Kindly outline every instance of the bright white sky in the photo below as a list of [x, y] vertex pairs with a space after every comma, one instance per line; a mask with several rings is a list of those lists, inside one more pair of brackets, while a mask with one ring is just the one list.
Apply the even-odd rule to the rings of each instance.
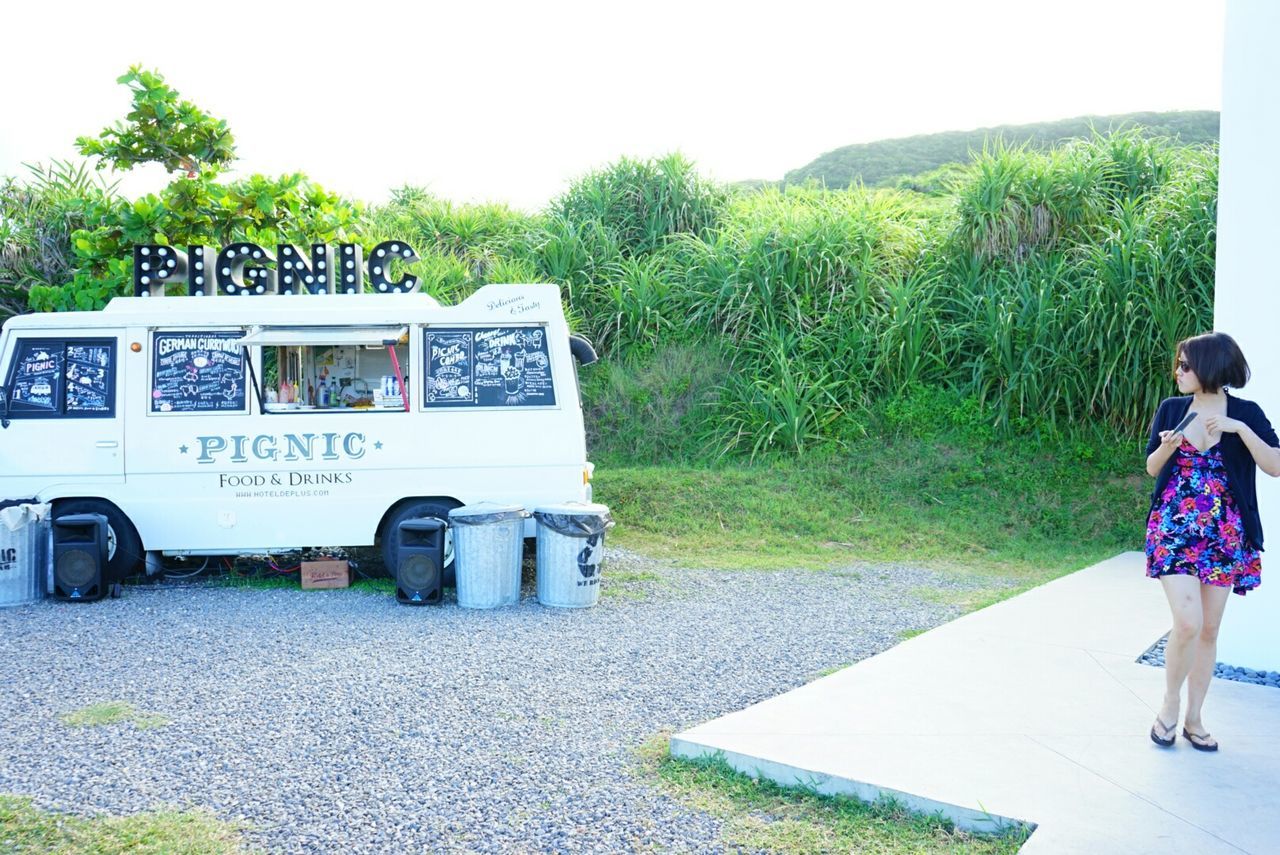
[[[228, 122], [237, 139], [237, 174], [301, 171], [331, 190], [371, 202], [385, 199], [390, 189], [410, 182], [454, 201], [504, 201], [533, 211], [565, 189], [573, 178], [625, 155], [644, 157], [680, 150], [714, 179], [775, 178], [838, 146], [920, 133], [1140, 110], [1219, 109], [1225, 0], [1022, 0], [1018, 2], [937, 2], [872, 0], [706, 3], [695, 0], [494, 2], [483, 0], [408, 3], [367, 0], [331, 10], [323, 3], [241, 2], [161, 5], [18, 0], [3, 10], [4, 48], [0, 53], [0, 175], [23, 173], [23, 162], [75, 157], [74, 140], [122, 118], [131, 102], [115, 79], [135, 62], [159, 71], [187, 99]], [[131, 175], [124, 190], [158, 190], [165, 176]]]

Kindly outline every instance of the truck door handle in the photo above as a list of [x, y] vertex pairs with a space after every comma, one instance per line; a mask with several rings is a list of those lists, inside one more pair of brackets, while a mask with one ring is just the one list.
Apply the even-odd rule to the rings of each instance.
[[116, 441], [106, 440], [96, 442], [96, 447], [101, 448], [117, 448], [119, 443]]

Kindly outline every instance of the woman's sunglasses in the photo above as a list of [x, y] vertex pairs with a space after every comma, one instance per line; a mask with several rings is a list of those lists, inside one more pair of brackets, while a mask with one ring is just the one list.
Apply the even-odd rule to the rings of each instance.
[[1176, 364], [1176, 370], [1185, 373], [1189, 373], [1192, 369], [1190, 364], [1185, 360], [1178, 360]]

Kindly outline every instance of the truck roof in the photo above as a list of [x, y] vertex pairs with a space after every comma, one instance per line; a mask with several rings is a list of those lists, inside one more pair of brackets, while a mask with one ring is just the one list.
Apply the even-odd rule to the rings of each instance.
[[[501, 321], [509, 323], [535, 322], [562, 317], [558, 286], [551, 284], [492, 284], [483, 286], [458, 305], [444, 306], [427, 294], [278, 295], [178, 297], [116, 297], [101, 311], [38, 313], [13, 316], [4, 323], [5, 330], [23, 328], [74, 327], [84, 329], [133, 325], [158, 326], [236, 326], [259, 325], [292, 326], [324, 326]], [[516, 306], [526, 311], [512, 312]]]

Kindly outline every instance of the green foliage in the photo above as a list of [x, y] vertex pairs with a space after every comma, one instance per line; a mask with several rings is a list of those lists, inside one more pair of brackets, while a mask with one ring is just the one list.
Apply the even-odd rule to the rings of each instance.
[[590, 221], [597, 221], [608, 230], [625, 256], [637, 256], [657, 249], [670, 235], [681, 234], [701, 235], [714, 226], [727, 197], [726, 191], [699, 176], [691, 163], [679, 154], [672, 154], [660, 159], [634, 160], [625, 157], [604, 169], [593, 172], [575, 182], [566, 193], [551, 203], [549, 212], [579, 226]]
[[237, 825], [220, 820], [210, 812], [201, 810], [182, 812], [171, 810], [152, 811], [123, 817], [99, 816], [88, 818], [44, 811], [34, 807], [31, 798], [0, 794], [0, 827], [4, 834], [0, 840], [6, 853], [57, 853], [61, 855], [110, 855], [127, 852], [136, 855], [231, 855], [244, 852], [247, 846]]
[[29, 298], [35, 310], [100, 309], [111, 297], [129, 293], [132, 281], [131, 251], [134, 245], [148, 243], [179, 246], [194, 244], [220, 246], [243, 240], [271, 248], [281, 241], [304, 245], [314, 242], [346, 241], [359, 231], [360, 207], [324, 190], [299, 174], [270, 178], [256, 174], [225, 185], [205, 176], [176, 178], [157, 195], [151, 194], [131, 201], [117, 197], [91, 199], [87, 203], [82, 220], [93, 226], [76, 230], [70, 238], [76, 261], [70, 283], [32, 286]]
[[[848, 567], [853, 562], [906, 562], [939, 570], [979, 574], [982, 598], [1035, 585], [1124, 551], [1141, 548], [1141, 521], [1149, 503], [1150, 481], [1141, 471], [1141, 446], [1095, 428], [1054, 435], [986, 438], [989, 422], [965, 423], [981, 418], [973, 401], [949, 396], [937, 401], [918, 398], [895, 413], [868, 411], [868, 435], [847, 439], [839, 452], [815, 452], [800, 458], [782, 451], [724, 463], [649, 464], [627, 456], [604, 458], [594, 477], [594, 497], [610, 506], [618, 526], [609, 534], [613, 544], [697, 567], [759, 569]], [[909, 419], [912, 434], [899, 427]]]
[[138, 729], [142, 730], [162, 727], [170, 723], [169, 719], [164, 715], [137, 710], [131, 703], [120, 701], [111, 701], [88, 706], [59, 716], [59, 720], [68, 727], [93, 727], [126, 722], [131, 723]]
[[661, 257], [649, 256], [636, 258], [623, 258], [604, 269], [607, 278], [593, 313], [594, 322], [589, 330], [595, 343], [603, 348], [619, 351], [625, 348], [632, 354], [648, 354], [661, 344], [674, 344], [676, 338], [677, 303], [670, 284], [671, 279]]
[[974, 442], [989, 442], [995, 439], [991, 416], [976, 396], [965, 396], [953, 390], [913, 383], [885, 402], [882, 413], [886, 428], [893, 433], [918, 438], [928, 438], [946, 435], [957, 436]]
[[421, 261], [404, 267], [405, 271], [421, 278], [425, 290], [444, 303], [456, 303], [486, 283], [532, 283], [546, 281], [547, 275], [540, 269], [532, 246], [541, 227], [539, 218], [521, 213], [501, 204], [475, 204], [459, 205], [435, 197], [421, 188], [406, 186], [393, 192], [390, 203], [369, 210], [364, 236], [367, 243], [377, 243], [371, 237], [404, 239], [418, 250]]
[[111, 203], [116, 197], [115, 185], [106, 183], [91, 173], [85, 165], [56, 161], [48, 166], [29, 165], [26, 184], [9, 177], [0, 184], [0, 319], [26, 310], [30, 299], [29, 292], [35, 286], [53, 287], [65, 281], [74, 271], [77, 261], [71, 243], [72, 233], [93, 223], [98, 207]]
[[749, 333], [739, 344], [737, 364], [748, 370], [733, 370], [721, 388], [722, 402], [720, 417], [716, 420], [717, 444], [721, 454], [746, 451], [753, 457], [763, 453], [780, 451], [798, 456], [827, 443], [835, 423], [843, 414], [840, 402], [839, 379], [832, 367], [810, 353], [815, 340], [802, 338], [795, 330], [780, 326]]
[[718, 399], [717, 387], [727, 369], [727, 359], [712, 346], [672, 343], [633, 360], [605, 360], [582, 371], [583, 404], [588, 433], [588, 447], [592, 458], [651, 462], [699, 460], [708, 456], [706, 427]]
[[765, 778], [756, 779], [733, 769], [721, 755], [693, 760], [677, 758], [670, 755], [668, 733], [651, 738], [638, 751], [640, 771], [663, 791], [695, 809], [716, 816], [721, 828], [717, 850], [775, 853], [872, 852], [888, 855], [933, 853], [1015, 853], [1026, 840], [1029, 830], [1015, 823], [992, 836], [959, 831], [946, 817], [912, 812], [886, 795], [870, 803], [845, 795], [821, 795], [812, 787], [783, 787]]
[[109, 164], [124, 170], [145, 162], [160, 162], [170, 171], [185, 171], [159, 192], [130, 201], [109, 192], [76, 193], [65, 203], [81, 226], [69, 234], [72, 258], [56, 280], [29, 283], [29, 304], [35, 310], [101, 309], [111, 297], [129, 293], [131, 282], [131, 250], [137, 244], [222, 246], [242, 240], [273, 248], [279, 242], [303, 243], [351, 240], [362, 215], [361, 207], [324, 190], [299, 173], [272, 178], [256, 174], [225, 184], [215, 181], [219, 168], [234, 159], [233, 141], [224, 121], [212, 119], [164, 84], [162, 76], [134, 67], [119, 80], [133, 91], [134, 109], [128, 116], [129, 123], [104, 130], [97, 140], [80, 138], [81, 152], [99, 158], [98, 168]]
[[1087, 116], [1057, 121], [1022, 125], [1006, 125], [967, 131], [944, 132], [847, 146], [825, 153], [807, 165], [786, 174], [784, 184], [799, 184], [813, 179], [828, 187], [843, 188], [858, 182], [874, 186], [893, 186], [900, 177], [922, 175], [950, 163], [967, 164], [972, 153], [982, 151], [993, 139], [1002, 139], [1012, 146], [1026, 144], [1035, 150], [1044, 151], [1060, 146], [1072, 139], [1087, 138], [1098, 132], [1107, 134], [1133, 128], [1149, 136], [1175, 139], [1182, 145], [1217, 144], [1220, 115], [1215, 111], [1182, 111], [1178, 112], [1144, 112], [1105, 116]]
[[964, 164], [952, 162], [943, 164], [938, 167], [919, 174], [899, 177], [890, 185], [897, 189], [910, 191], [929, 196], [938, 197], [950, 195], [956, 181], [964, 176], [966, 169]]
[[109, 165], [119, 170], [127, 170], [144, 163], [153, 162], [162, 164], [168, 173], [183, 172], [190, 178], [205, 175], [211, 176], [235, 159], [234, 139], [225, 121], [211, 117], [190, 102], [179, 100], [179, 93], [167, 85], [159, 72], [147, 71], [136, 65], [116, 81], [130, 88], [133, 108], [127, 115], [127, 123], [118, 123], [102, 131], [97, 138], [79, 137], [77, 141], [81, 155], [100, 158], [99, 169]]
[[970, 167], [949, 177], [954, 208], [947, 210], [892, 191], [823, 191], [814, 186], [736, 196], [716, 230], [704, 239], [682, 238], [668, 248], [668, 267], [684, 280], [675, 292], [688, 326], [722, 336], [730, 343], [733, 365], [716, 418], [723, 452], [760, 453], [782, 447], [800, 455], [838, 443], [865, 430], [864, 412], [915, 385], [972, 398], [995, 430], [1016, 432], [1064, 430], [1073, 423], [1103, 423], [1120, 432], [1138, 431], [1167, 389], [1165, 364], [1175, 341], [1211, 326], [1217, 153], [1125, 132], [1081, 141], [1047, 153], [1020, 146], [992, 145]]

